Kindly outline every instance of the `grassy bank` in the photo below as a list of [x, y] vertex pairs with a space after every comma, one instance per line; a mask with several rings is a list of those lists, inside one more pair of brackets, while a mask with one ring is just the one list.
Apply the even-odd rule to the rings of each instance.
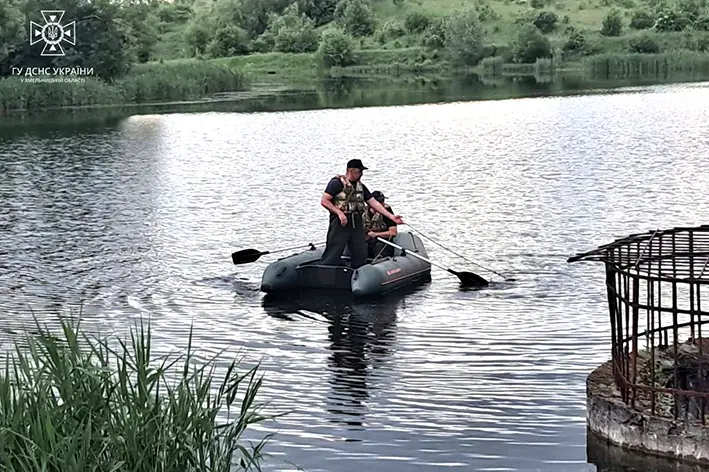
[[[261, 463], [264, 441], [249, 450], [242, 443], [241, 437], [247, 427], [264, 419], [255, 400], [261, 381], [256, 375], [256, 368], [239, 374], [233, 362], [217, 385], [213, 376], [214, 361], [198, 362], [190, 345], [182, 359], [156, 359], [151, 350], [150, 325], [132, 330], [130, 342], [113, 342], [109, 339], [92, 339], [82, 335], [78, 324], [62, 321], [63, 336], [57, 338], [44, 330], [27, 340], [27, 345], [18, 345], [0, 376], [0, 459], [4, 470], [23, 471], [103, 470], [222, 471], [233, 471], [232, 462], [247, 466]], [[222, 425], [216, 418], [218, 411], [234, 409], [230, 419]]]
[[[158, 2], [127, 6], [103, 14], [119, 18], [126, 31], [95, 32], [96, 41], [117, 41], [118, 32], [134, 39], [108, 59], [102, 51], [88, 51], [84, 62], [94, 65], [112, 85], [95, 80], [78, 83], [22, 83], [17, 78], [0, 80], [0, 106], [4, 109], [26, 109], [65, 106], [192, 100], [214, 92], [237, 91], [262, 85], [304, 86], [329, 77], [344, 77], [404, 80], [413, 77], [444, 79], [471, 72], [482, 74], [551, 74], [560, 70], [582, 70], [597, 74], [637, 74], [647, 70], [649, 74], [677, 73], [680, 69], [699, 75], [709, 53], [709, 0], [444, 0], [243, 0], [185, 0], [179, 3]], [[618, 64], [663, 63], [658, 67], [620, 66]], [[0, 13], [0, 41], [4, 24]], [[0, 48], [0, 67], [4, 61]], [[90, 8], [103, 9], [100, 3]]]
[[129, 74], [110, 83], [93, 77], [81, 78], [79, 82], [62, 82], [48, 81], [26, 82], [21, 77], [11, 77], [0, 80], [0, 110], [29, 110], [56, 107], [74, 107], [190, 100], [202, 98], [212, 93], [245, 90], [247, 86], [244, 74], [238, 69], [213, 61], [198, 61], [194, 60], [144, 64], [134, 68]]

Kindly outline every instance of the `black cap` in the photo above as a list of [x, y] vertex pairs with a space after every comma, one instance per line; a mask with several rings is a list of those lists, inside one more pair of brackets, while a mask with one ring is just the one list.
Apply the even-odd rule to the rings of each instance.
[[359, 159], [353, 159], [347, 162], [347, 168], [356, 168], [362, 170], [367, 170], [368, 168], [364, 166], [361, 160]]
[[385, 199], [386, 198], [384, 194], [380, 191], [376, 190], [371, 193], [371, 196], [376, 200], [380, 202], [383, 202]]

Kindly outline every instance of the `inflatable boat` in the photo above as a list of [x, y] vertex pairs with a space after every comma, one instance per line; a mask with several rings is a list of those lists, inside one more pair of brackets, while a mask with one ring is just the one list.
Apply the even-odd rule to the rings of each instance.
[[398, 247], [393, 249], [393, 256], [368, 259], [366, 264], [356, 270], [351, 269], [349, 256], [347, 250], [343, 255], [339, 266], [321, 265], [320, 261], [324, 248], [312, 247], [300, 253], [279, 259], [267, 266], [262, 277], [261, 290], [267, 293], [279, 293], [317, 289], [338, 290], [348, 292], [357, 297], [369, 297], [382, 295], [409, 285], [430, 281], [431, 264], [416, 256], [429, 257], [420, 238], [412, 233], [400, 232], [391, 242]]

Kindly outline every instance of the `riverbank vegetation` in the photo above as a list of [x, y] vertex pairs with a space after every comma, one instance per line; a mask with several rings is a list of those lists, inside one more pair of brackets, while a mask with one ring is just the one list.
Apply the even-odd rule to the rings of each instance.
[[[62, 320], [63, 336], [57, 337], [44, 329], [24, 343], [19, 342], [0, 374], [0, 460], [3, 470], [25, 471], [98, 470], [229, 471], [237, 464], [244, 470], [261, 463], [265, 439], [249, 449], [241, 437], [249, 426], [265, 419], [255, 401], [262, 379], [256, 375], [257, 367], [240, 374], [235, 362], [225, 367], [226, 373], [218, 385], [214, 376], [215, 360], [201, 363], [191, 348], [191, 335], [187, 352], [182, 358], [157, 360], [152, 351], [150, 325], [132, 330], [130, 342], [90, 338], [81, 333], [79, 324]], [[222, 423], [216, 416], [231, 411], [231, 417]]]
[[[709, 63], [709, 0], [473, 0], [469, 2], [450, 0], [174, 0], [105, 0], [87, 3], [82, 0], [54, 0], [40, 4], [38, 0], [11, 0], [0, 8], [0, 73], [12, 75], [13, 67], [92, 67], [96, 76], [79, 83], [55, 84], [22, 83], [18, 77], [0, 81], [0, 102], [5, 109], [59, 105], [189, 99], [209, 92], [238, 90], [264, 83], [294, 84], [311, 82], [324, 77], [418, 74], [448, 76], [464, 71], [485, 72], [528, 70], [530, 64], [543, 71], [585, 67], [599, 73], [599, 63], [611, 64], [649, 62], [670, 64], [654, 70], [690, 69], [703, 71]], [[29, 45], [23, 30], [28, 21], [40, 21], [38, 10], [50, 8], [53, 1], [65, 11], [65, 22], [78, 18], [75, 29], [82, 39], [74, 46], [66, 45], [67, 56], [48, 59], [39, 55], [43, 44]]]

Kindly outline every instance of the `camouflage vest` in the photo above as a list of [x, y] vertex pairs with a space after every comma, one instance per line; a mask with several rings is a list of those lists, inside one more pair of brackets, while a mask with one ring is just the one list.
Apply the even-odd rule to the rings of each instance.
[[334, 197], [333, 204], [344, 213], [349, 214], [358, 213], [362, 214], [366, 209], [362, 184], [358, 181], [354, 186], [350, 184], [345, 184], [343, 190]]
[[[364, 224], [366, 230], [376, 232], [382, 232], [387, 231], [388, 227], [384, 219], [383, 215], [377, 212], [373, 216], [367, 208], [363, 215]], [[383, 206], [389, 211], [391, 212], [391, 206], [384, 204]]]

